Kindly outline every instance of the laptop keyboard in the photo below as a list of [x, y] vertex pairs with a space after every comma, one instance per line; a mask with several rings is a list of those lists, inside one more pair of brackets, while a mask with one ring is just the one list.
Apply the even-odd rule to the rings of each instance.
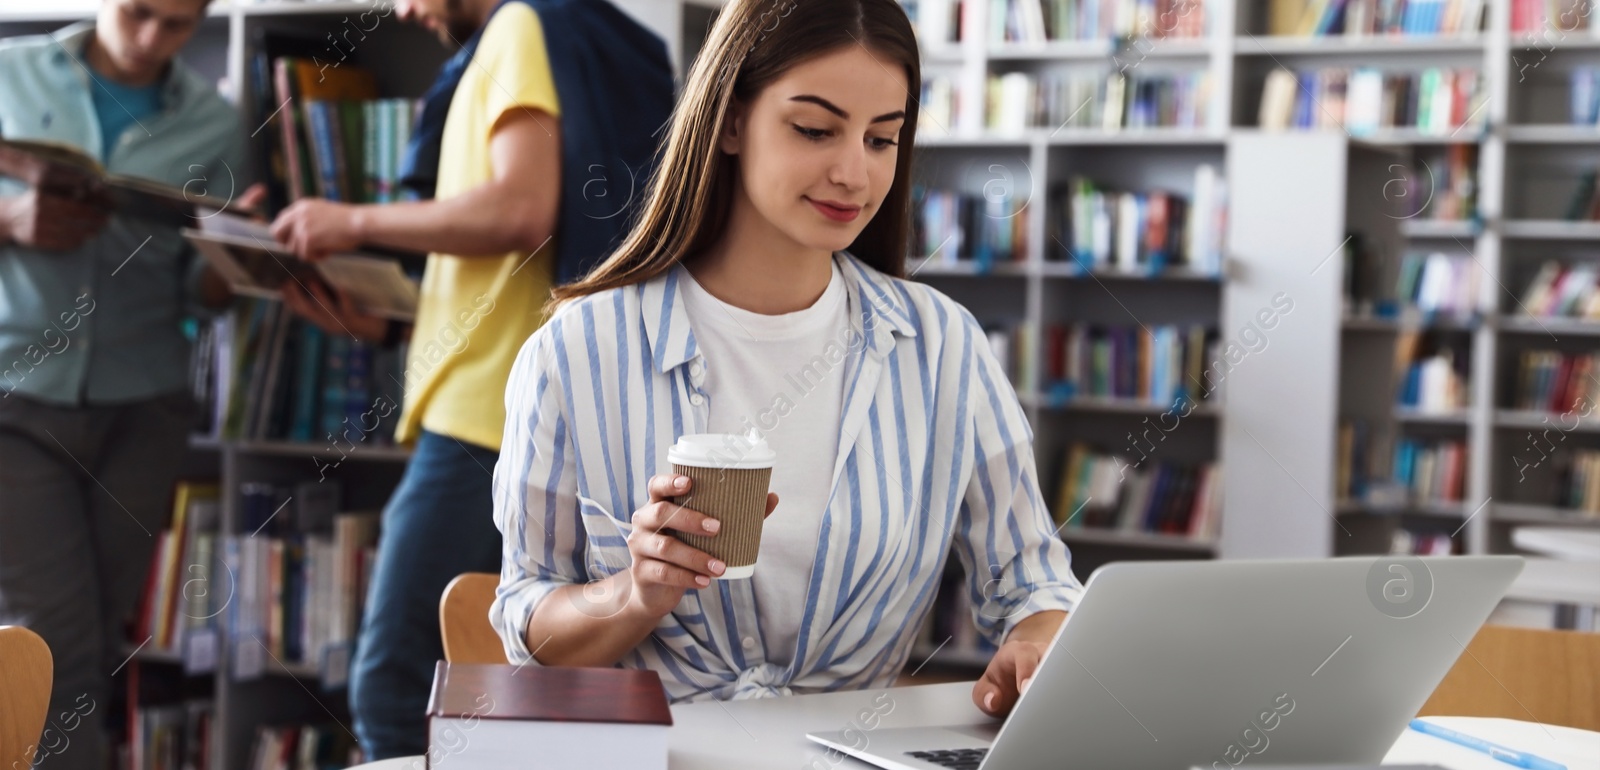
[[986, 748], [967, 749], [918, 751], [905, 752], [909, 756], [946, 767], [952, 770], [977, 770], [987, 752]]

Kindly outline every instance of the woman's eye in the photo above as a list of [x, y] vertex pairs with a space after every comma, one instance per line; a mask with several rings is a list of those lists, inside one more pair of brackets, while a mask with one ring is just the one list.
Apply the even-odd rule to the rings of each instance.
[[826, 136], [828, 132], [824, 129], [807, 128], [799, 125], [794, 125], [795, 130], [800, 134], [811, 140], [817, 140]]
[[879, 138], [875, 137], [870, 141], [874, 142], [874, 147], [878, 149], [886, 149], [890, 147], [897, 146], [898, 142], [884, 138]]

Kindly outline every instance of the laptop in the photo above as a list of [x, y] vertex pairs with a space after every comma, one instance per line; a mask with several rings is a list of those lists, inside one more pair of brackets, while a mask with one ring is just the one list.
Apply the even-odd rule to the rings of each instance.
[[1005, 720], [979, 726], [941, 726], [808, 733], [806, 738], [889, 770], [1176, 770], [1268, 764], [1378, 764], [1496, 606], [1524, 565], [1521, 556], [1443, 557], [1388, 556], [1276, 561], [1183, 561], [1109, 564], [1094, 572], [1079, 605], [1057, 632], [1030, 685]]

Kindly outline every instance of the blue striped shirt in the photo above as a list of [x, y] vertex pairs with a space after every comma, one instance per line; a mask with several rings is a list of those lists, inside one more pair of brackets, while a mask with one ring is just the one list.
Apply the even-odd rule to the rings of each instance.
[[[691, 591], [618, 666], [657, 670], [673, 703], [710, 697], [724, 700], [888, 686], [906, 664], [951, 552], [961, 561], [977, 630], [998, 645], [1017, 623], [1040, 610], [1071, 610], [1083, 591], [1043, 501], [1032, 450], [1033, 432], [1000, 363], [971, 312], [927, 285], [886, 276], [847, 252], [836, 252], [846, 285], [852, 337], [845, 356], [844, 403], [832, 485], [817, 544], [791, 664], [767, 662], [751, 581], [725, 579]], [[699, 387], [709, 366], [697, 346], [683, 303], [684, 266], [678, 265], [652, 280], [579, 298], [564, 306], [522, 346], [506, 390], [507, 425], [494, 480], [495, 519], [504, 536], [503, 575], [489, 615], [512, 663], [533, 663], [524, 635], [537, 603], [563, 585], [599, 581], [630, 566], [627, 538], [633, 512], [648, 503], [647, 479], [670, 469], [665, 452], [679, 435], [704, 431], [715, 394]], [[606, 597], [577, 594], [572, 600], [600, 610]]]

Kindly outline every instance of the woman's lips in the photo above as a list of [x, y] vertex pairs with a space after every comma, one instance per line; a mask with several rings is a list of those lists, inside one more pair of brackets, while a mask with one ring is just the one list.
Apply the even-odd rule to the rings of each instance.
[[860, 213], [860, 207], [842, 207], [831, 205], [807, 198], [808, 202], [821, 213], [834, 221], [845, 222], [853, 221]]

